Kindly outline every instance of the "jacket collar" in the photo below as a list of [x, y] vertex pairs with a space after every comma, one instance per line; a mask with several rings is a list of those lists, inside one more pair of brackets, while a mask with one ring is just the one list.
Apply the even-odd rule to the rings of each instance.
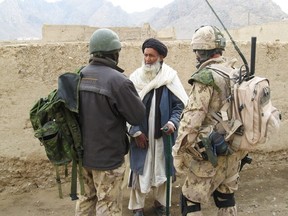
[[106, 57], [107, 58], [91, 57], [89, 60], [89, 64], [96, 65], [104, 65], [114, 69], [120, 72], [121, 73], [125, 72], [124, 71], [124, 70], [116, 65], [116, 62], [111, 59]]

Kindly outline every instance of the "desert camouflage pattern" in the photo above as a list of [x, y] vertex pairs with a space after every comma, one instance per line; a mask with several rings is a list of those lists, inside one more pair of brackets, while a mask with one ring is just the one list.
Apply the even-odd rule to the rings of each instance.
[[[185, 197], [190, 200], [194, 202], [203, 203], [207, 203], [211, 197], [214, 191], [217, 190], [222, 193], [234, 193], [238, 189], [239, 181], [239, 172], [241, 160], [247, 152], [239, 151], [229, 156], [218, 156], [218, 166], [214, 168], [209, 161], [202, 161], [192, 160], [184, 183], [182, 187], [182, 192]], [[237, 209], [235, 205], [234, 207], [222, 208], [218, 209], [218, 216], [233, 216], [237, 215]], [[190, 213], [186, 216], [191, 216], [202, 215], [198, 213]]]
[[125, 168], [125, 163], [123, 163], [121, 167], [113, 170], [103, 171], [87, 169], [83, 169], [83, 177], [85, 189], [86, 194], [80, 197], [76, 204], [76, 211], [75, 216], [122, 216], [122, 197], [121, 186], [124, 178]]

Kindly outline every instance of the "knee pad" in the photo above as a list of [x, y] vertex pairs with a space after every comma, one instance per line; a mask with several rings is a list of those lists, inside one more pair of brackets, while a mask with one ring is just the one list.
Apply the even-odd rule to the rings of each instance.
[[181, 212], [182, 216], [186, 216], [188, 213], [193, 212], [201, 211], [201, 207], [200, 203], [193, 202], [189, 200], [182, 194], [180, 196], [180, 200]]
[[226, 194], [220, 192], [216, 190], [215, 192], [214, 190], [213, 196], [215, 204], [218, 208], [224, 208], [231, 207], [235, 206], [235, 202], [234, 193]]

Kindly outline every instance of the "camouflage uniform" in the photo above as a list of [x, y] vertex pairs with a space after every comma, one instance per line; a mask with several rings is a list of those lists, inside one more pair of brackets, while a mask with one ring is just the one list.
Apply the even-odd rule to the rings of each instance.
[[[222, 130], [211, 115], [211, 111], [218, 112], [221, 108], [228, 94], [226, 86], [225, 80], [210, 69], [205, 67], [210, 64], [219, 63], [224, 64], [225, 60], [223, 57], [217, 57], [209, 60], [201, 65], [198, 71], [193, 75], [191, 80], [192, 88], [189, 95], [189, 101], [183, 112], [179, 128], [178, 137], [173, 148], [174, 163], [176, 170], [181, 172], [181, 166], [184, 154], [188, 153], [189, 157], [189, 161], [184, 161], [187, 167], [186, 172], [186, 179], [182, 187], [182, 192], [185, 197], [192, 202], [201, 203], [207, 202], [215, 190], [225, 194], [231, 194], [238, 189], [239, 172], [241, 159], [246, 155], [246, 152], [239, 151], [227, 156], [218, 156], [218, 165], [214, 168], [209, 161], [203, 159], [202, 154], [206, 149], [202, 146], [198, 145], [201, 141], [200, 137], [208, 137], [212, 130], [220, 132]], [[235, 207], [219, 208], [218, 215], [237, 215], [236, 205]], [[190, 216], [202, 215], [201, 211], [186, 214]]]
[[83, 177], [85, 188], [86, 194], [80, 198], [76, 205], [76, 211], [75, 216], [93, 216], [97, 215], [102, 216], [122, 216], [122, 201], [121, 186], [124, 178], [125, 168], [125, 162], [119, 167], [109, 171], [103, 171], [88, 169], [83, 169]]

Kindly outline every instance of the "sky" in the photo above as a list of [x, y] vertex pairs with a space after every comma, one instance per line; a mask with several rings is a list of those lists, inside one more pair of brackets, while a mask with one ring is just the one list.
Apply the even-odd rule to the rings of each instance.
[[[124, 10], [129, 13], [133, 12], [137, 12], [144, 11], [153, 7], [156, 7], [161, 8], [172, 2], [174, 0], [106, 0], [112, 2], [114, 6], [119, 6]], [[274, 2], [279, 5], [282, 10], [288, 14], [288, 0], [271, 0]], [[50, 2], [60, 1], [62, 0], [47, 0], [45, 1]], [[0, 0], [0, 2], [2, 1], [4, 0]]]
[[[161, 8], [172, 2], [174, 0], [106, 0], [112, 2], [114, 6], [119, 6], [124, 10], [129, 13], [134, 12], [138, 12], [142, 11], [155, 7]], [[272, 1], [279, 5], [282, 10], [288, 14], [288, 0], [274, 0]], [[47, 0], [45, 1], [50, 2], [60, 1], [62, 0]], [[5, 0], [0, 0], [0, 4], [3, 1]]]
[[[153, 7], [157, 7], [161, 8], [174, 1], [172, 0], [107, 0], [111, 2], [116, 6], [119, 6], [124, 10], [127, 12], [138, 12], [143, 11], [149, 9]], [[288, 1], [286, 0], [271, 0], [274, 2], [279, 5], [282, 10], [288, 14]]]
[[144, 11], [153, 7], [156, 7], [161, 8], [174, 1], [172, 0], [106, 0], [112, 2], [114, 6], [119, 6], [124, 10], [129, 13], [133, 12], [137, 12]]
[[288, 1], [286, 0], [274, 0], [272, 1], [279, 5], [282, 10], [288, 14]]

